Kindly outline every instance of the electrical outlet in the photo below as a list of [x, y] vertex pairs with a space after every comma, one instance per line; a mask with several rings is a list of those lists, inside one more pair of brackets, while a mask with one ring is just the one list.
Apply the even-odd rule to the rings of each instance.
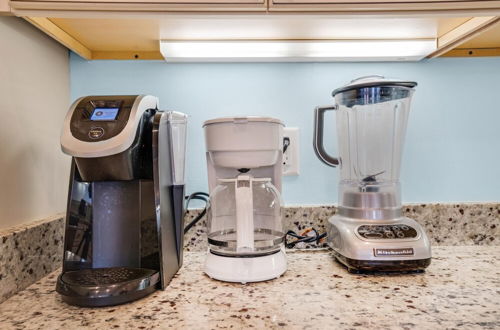
[[300, 162], [299, 155], [299, 128], [295, 127], [285, 127], [283, 131], [284, 141], [283, 164], [283, 176], [299, 176], [299, 166]]

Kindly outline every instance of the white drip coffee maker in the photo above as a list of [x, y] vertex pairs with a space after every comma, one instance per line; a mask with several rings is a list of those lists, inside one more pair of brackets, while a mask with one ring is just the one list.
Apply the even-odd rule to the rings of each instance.
[[208, 238], [209, 248], [205, 265], [205, 273], [212, 278], [223, 281], [244, 283], [261, 281], [277, 278], [285, 272], [287, 265], [284, 247], [284, 234], [281, 221], [281, 189], [283, 138], [283, 123], [277, 119], [265, 117], [238, 117], [234, 118], [220, 118], [206, 121], [203, 126], [205, 132], [210, 200], [208, 212]]

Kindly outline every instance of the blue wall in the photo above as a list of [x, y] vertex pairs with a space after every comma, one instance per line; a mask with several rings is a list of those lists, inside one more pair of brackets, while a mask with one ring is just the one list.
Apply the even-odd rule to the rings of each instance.
[[[162, 61], [86, 61], [72, 53], [71, 60], [71, 87], [72, 99], [89, 94], [150, 94], [159, 96], [161, 108], [180, 111], [189, 114], [187, 183], [189, 191], [207, 191], [203, 132], [201, 127], [203, 120], [221, 116], [246, 115], [267, 115], [283, 119], [287, 126], [301, 128], [301, 176], [284, 178], [283, 196], [287, 204], [328, 204], [337, 202], [338, 171], [322, 164], [315, 156], [312, 147], [312, 123], [314, 106], [332, 103], [331, 91], [358, 76], [377, 74], [419, 81], [409, 122], [401, 175], [403, 200], [409, 202], [500, 201], [500, 58], [462, 59], [451, 58], [430, 60], [417, 63], [292, 63], [168, 64]], [[336, 148], [332, 118], [331, 125], [331, 150]]]

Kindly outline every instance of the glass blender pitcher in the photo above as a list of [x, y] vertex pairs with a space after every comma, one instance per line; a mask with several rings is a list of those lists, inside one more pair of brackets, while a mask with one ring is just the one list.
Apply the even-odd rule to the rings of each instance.
[[[417, 82], [389, 79], [379, 76], [369, 76], [357, 79], [346, 85], [333, 91], [336, 105], [316, 108], [315, 120], [314, 148], [318, 157], [328, 166], [340, 166], [339, 200], [338, 213], [329, 219], [328, 228], [329, 244], [338, 260], [345, 264], [351, 270], [422, 270], [430, 263], [430, 248], [428, 240], [422, 228], [415, 221], [402, 216], [399, 178], [402, 153], [411, 100]], [[338, 158], [330, 156], [325, 150], [323, 145], [324, 113], [335, 109], [338, 140]]]

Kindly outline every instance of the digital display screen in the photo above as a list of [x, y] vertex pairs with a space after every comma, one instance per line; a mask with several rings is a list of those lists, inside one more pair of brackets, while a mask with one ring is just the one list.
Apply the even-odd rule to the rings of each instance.
[[118, 114], [119, 110], [119, 108], [95, 108], [91, 116], [90, 120], [95, 121], [115, 120]]

